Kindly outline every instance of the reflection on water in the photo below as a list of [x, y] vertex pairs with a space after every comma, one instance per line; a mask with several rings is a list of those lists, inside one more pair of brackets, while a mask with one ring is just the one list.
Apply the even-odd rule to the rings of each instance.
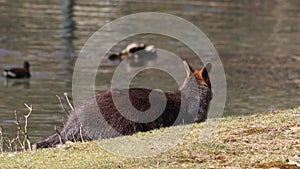
[[28, 78], [24, 79], [12, 79], [4, 78], [4, 83], [2, 84], [6, 87], [14, 87], [21, 86], [25, 89], [28, 89], [30, 86], [30, 80]]
[[62, 30], [63, 46], [65, 47], [64, 51], [66, 56], [72, 55], [73, 51], [74, 51], [73, 42], [73, 41], [75, 38], [74, 32], [75, 28], [75, 21], [73, 20], [73, 16], [74, 0], [64, 0], [63, 3], [62, 7], [63, 15], [62, 26]]
[[[262, 1], [258, 0], [226, 1], [215, 0], [211, 1], [202, 0], [198, 1], [192, 0], [183, 2], [178, 0], [170, 1], [131, 0], [121, 1], [96, 0], [84, 1], [67, 0], [61, 1], [40, 1], [36, 0], [16, 1], [0, 0], [0, 68], [18, 66], [26, 59], [31, 63], [32, 78], [25, 81], [16, 81], [0, 77], [0, 125], [4, 127], [5, 134], [12, 134], [15, 130], [13, 113], [15, 109], [21, 113], [27, 113], [24, 103], [33, 104], [33, 112], [29, 126], [33, 140], [40, 139], [53, 131], [55, 125], [61, 126], [61, 118], [65, 114], [60, 108], [56, 95], [62, 96], [64, 92], [71, 94], [73, 67], [77, 57], [65, 57], [77, 55], [85, 42], [98, 28], [107, 23], [122, 16], [133, 13], [153, 11], [171, 13], [188, 20], [196, 25], [209, 37], [216, 48], [224, 65], [227, 79], [227, 102], [224, 115], [245, 115], [270, 109], [295, 107], [300, 105], [300, 48], [300, 21], [300, 2], [295, 0], [287, 1]], [[170, 51], [192, 63], [193, 67], [200, 68], [201, 62], [190, 49], [180, 42], [167, 37], [148, 34], [128, 38], [115, 46], [111, 51], [119, 51], [128, 44], [135, 41], [147, 44], [152, 44], [159, 48]], [[162, 72], [152, 71], [141, 72], [133, 82], [133, 85], [157, 88], [167, 86], [166, 90], [172, 90], [174, 86], [174, 80]], [[107, 69], [99, 71], [96, 80], [96, 90], [100, 92], [109, 88], [114, 67], [108, 64]], [[156, 82], [153, 86], [150, 82]]]

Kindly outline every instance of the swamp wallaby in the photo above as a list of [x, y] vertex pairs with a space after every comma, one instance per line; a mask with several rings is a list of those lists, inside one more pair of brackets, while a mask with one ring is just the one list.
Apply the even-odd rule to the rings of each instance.
[[[210, 102], [212, 97], [211, 85], [208, 72], [211, 68], [211, 63], [208, 64], [199, 70], [194, 70], [185, 60], [183, 63], [187, 72], [187, 76], [180, 90], [176, 92], [164, 92], [142, 88], [120, 89], [113, 89], [109, 91], [98, 94], [93, 98], [85, 100], [71, 112], [62, 128], [57, 132], [45, 139], [36, 143], [33, 147], [38, 148], [42, 148], [53, 147], [58, 144], [68, 141], [84, 141], [115, 137], [123, 135], [130, 135], [137, 132], [143, 132], [158, 128], [171, 126], [172, 125], [186, 124], [195, 122], [198, 123], [206, 120]], [[160, 108], [152, 107], [148, 97], [150, 97], [160, 103], [160, 98], [165, 98], [166, 103], [164, 108], [155, 119], [149, 122], [138, 122], [138, 117], [133, 115], [131, 119], [126, 118], [119, 112], [125, 112], [129, 110], [128, 99], [128, 94], [129, 92], [129, 99], [133, 107], [141, 113], [155, 113]], [[121, 109], [117, 109], [113, 97], [114, 93], [118, 98], [118, 104]], [[150, 108], [151, 112], [147, 112]]]

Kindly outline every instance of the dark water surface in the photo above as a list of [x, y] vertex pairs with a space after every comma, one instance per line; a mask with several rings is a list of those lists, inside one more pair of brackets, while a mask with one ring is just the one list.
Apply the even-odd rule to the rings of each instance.
[[[285, 1], [281, 0], [267, 1], [256, 0], [226, 1], [217, 0], [185, 1], [174, 0], [170, 1], [155, 1], [151, 0], [135, 1], [100, 1], [96, 0], [78, 1], [72, 5], [65, 1], [35, 0], [12, 1], [8, 0], [0, 0], [0, 68], [20, 66], [25, 59], [31, 63], [32, 78], [28, 80], [11, 80], [0, 77], [0, 124], [4, 129], [6, 136], [13, 135], [15, 130], [14, 119], [14, 109], [22, 115], [27, 112], [24, 103], [32, 104], [34, 109], [29, 125], [29, 130], [33, 140], [40, 139], [53, 132], [54, 126], [61, 126], [61, 118], [64, 114], [55, 95], [63, 96], [66, 91], [71, 97], [72, 89], [72, 74], [77, 55], [88, 38], [103, 25], [122, 16], [139, 12], [163, 12], [173, 14], [188, 20], [200, 28], [209, 38], [217, 50], [224, 65], [227, 81], [227, 101], [224, 115], [246, 115], [267, 110], [297, 107], [300, 103], [300, 2], [296, 0]], [[170, 51], [200, 67], [201, 63], [188, 48], [174, 39], [158, 36], [145, 35], [130, 38], [116, 45], [115, 50], [120, 50], [128, 43], [136, 41], [148, 44], [153, 44], [159, 48]], [[133, 85], [171, 90], [177, 87], [171, 77], [163, 73], [150, 71], [138, 76], [133, 82]], [[96, 81], [96, 90], [100, 92], [109, 88], [114, 66], [110, 66], [106, 71], [99, 71]]]

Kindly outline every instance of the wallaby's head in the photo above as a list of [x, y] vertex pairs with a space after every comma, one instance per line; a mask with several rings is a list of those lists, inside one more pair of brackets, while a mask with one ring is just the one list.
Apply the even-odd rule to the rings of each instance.
[[196, 116], [194, 120], [194, 122], [202, 122], [206, 120], [210, 102], [212, 98], [211, 84], [209, 76], [209, 72], [210, 72], [212, 66], [210, 62], [204, 66], [199, 70], [194, 69], [185, 61], [183, 61], [184, 66], [187, 74], [187, 76], [180, 90], [183, 96], [186, 101], [186, 108], [187, 113], [192, 114], [196, 114]]

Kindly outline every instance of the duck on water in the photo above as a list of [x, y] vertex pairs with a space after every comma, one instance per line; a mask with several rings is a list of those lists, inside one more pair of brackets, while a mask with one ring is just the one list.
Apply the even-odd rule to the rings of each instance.
[[3, 74], [5, 77], [10, 78], [29, 78], [31, 77], [30, 70], [30, 65], [28, 61], [24, 61], [23, 66], [23, 68], [18, 68], [4, 69]]
[[143, 51], [144, 53], [143, 52], [144, 56], [146, 54], [150, 56], [155, 56], [156, 54], [156, 50], [154, 46], [155, 45], [149, 45], [134, 43], [130, 43], [132, 44], [127, 45], [127, 47], [120, 52], [115, 53], [113, 52], [108, 54], [108, 58], [110, 61], [119, 60], [123, 60], [129, 57], [134, 56], [132, 57], [136, 58], [140, 55], [137, 55], [137, 52], [139, 52]]

